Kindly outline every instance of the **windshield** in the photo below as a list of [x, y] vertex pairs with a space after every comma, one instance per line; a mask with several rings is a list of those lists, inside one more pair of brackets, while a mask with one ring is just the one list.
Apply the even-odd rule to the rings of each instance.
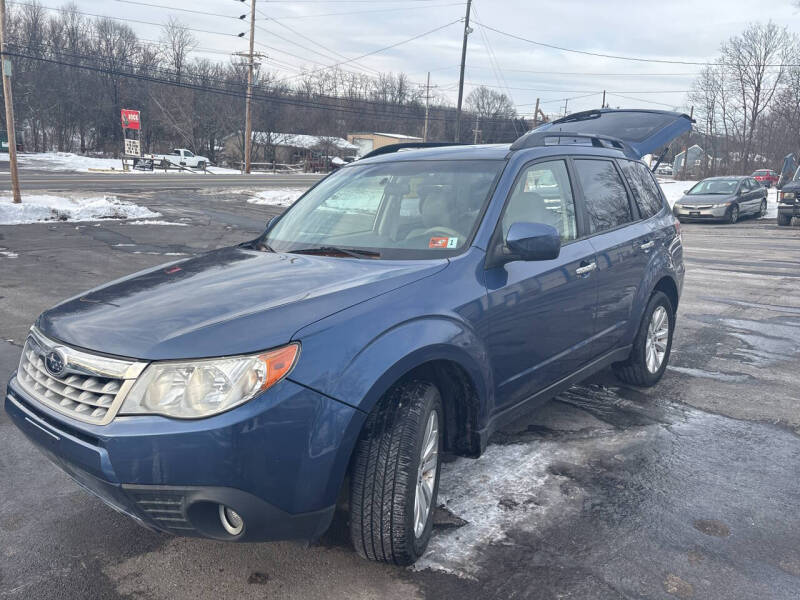
[[770, 171], [766, 170], [759, 170], [755, 172], [754, 171], [753, 176], [766, 176], [770, 175]]
[[800, 168], [799, 166], [795, 173], [793, 179], [793, 181], [800, 181]]
[[324, 180], [295, 203], [261, 239], [269, 249], [280, 252], [312, 252], [328, 254], [355, 255], [371, 258], [435, 258], [457, 254], [470, 242], [490, 193], [505, 164], [497, 160], [470, 160], [466, 161], [414, 161], [356, 165], [344, 168]]
[[739, 179], [713, 179], [702, 181], [698, 183], [687, 192], [687, 195], [730, 195], [734, 194], [739, 183]]

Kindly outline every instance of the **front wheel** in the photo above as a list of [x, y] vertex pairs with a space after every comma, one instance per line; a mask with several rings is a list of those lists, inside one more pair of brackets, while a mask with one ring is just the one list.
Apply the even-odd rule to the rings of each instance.
[[759, 218], [762, 218], [766, 216], [767, 212], [767, 202], [766, 198], [761, 201], [759, 214]]
[[645, 387], [650, 387], [656, 384], [661, 378], [667, 366], [671, 350], [675, 317], [674, 308], [668, 297], [662, 292], [656, 290], [651, 297], [646, 308], [629, 357], [625, 362], [615, 363], [613, 367], [616, 376], [623, 381], [630, 384]]
[[731, 206], [728, 216], [728, 224], [734, 224], [738, 221], [739, 215], [739, 206], [735, 204]]
[[350, 498], [350, 533], [355, 550], [364, 558], [400, 565], [410, 565], [423, 554], [430, 538], [439, 485], [442, 415], [441, 398], [437, 387], [426, 381], [411, 381], [392, 387], [369, 416], [355, 451], [352, 467]]
[[784, 215], [778, 214], [777, 221], [778, 226], [789, 226], [793, 217], [790, 215]]

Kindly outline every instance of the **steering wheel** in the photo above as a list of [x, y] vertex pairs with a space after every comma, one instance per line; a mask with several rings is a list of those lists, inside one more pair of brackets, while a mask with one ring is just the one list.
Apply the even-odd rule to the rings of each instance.
[[427, 236], [435, 232], [445, 233], [449, 236], [456, 237], [463, 237], [461, 233], [449, 228], [437, 226], [438, 227], [432, 227], [419, 234], [418, 234], [413, 237], [422, 237]]

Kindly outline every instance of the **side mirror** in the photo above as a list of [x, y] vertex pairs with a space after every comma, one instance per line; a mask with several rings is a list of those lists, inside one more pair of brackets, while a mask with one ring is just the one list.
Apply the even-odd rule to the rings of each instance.
[[686, 189], [687, 190], [683, 190], [683, 194], [685, 195], [689, 193], [690, 190]]
[[553, 227], [549, 225], [538, 223], [515, 222], [510, 227], [506, 236], [505, 243], [508, 253], [504, 257], [511, 260], [533, 261], [554, 259], [559, 256], [561, 241], [559, 232]]

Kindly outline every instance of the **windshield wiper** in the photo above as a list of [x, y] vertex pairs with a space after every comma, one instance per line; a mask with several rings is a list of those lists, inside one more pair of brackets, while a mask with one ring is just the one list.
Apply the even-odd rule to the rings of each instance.
[[313, 247], [296, 250], [291, 252], [297, 254], [324, 254], [337, 253], [346, 255], [357, 258], [378, 258], [381, 256], [379, 252], [354, 248], [345, 248], [333, 246], [322, 246], [320, 247]]

